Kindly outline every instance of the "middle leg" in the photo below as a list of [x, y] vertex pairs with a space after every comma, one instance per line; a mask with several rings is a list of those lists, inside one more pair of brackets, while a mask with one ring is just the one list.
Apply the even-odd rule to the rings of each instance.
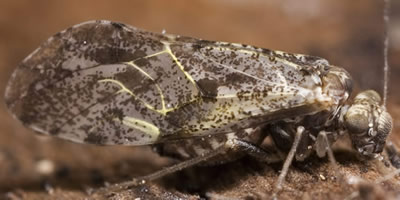
[[298, 129], [297, 130], [295, 136], [294, 141], [288, 154], [283, 165], [281, 172], [275, 185], [274, 193], [273, 194], [274, 198], [276, 198], [276, 195], [282, 190], [282, 186], [289, 169], [290, 166], [296, 153], [296, 151], [300, 143], [301, 138], [304, 131], [305, 130], [304, 127], [300, 126], [296, 128]]

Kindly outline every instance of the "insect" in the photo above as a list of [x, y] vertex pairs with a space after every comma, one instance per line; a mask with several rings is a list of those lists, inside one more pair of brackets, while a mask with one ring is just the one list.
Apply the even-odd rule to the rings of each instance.
[[315, 151], [319, 157], [325, 157], [328, 146], [344, 134], [349, 134], [354, 148], [362, 157], [369, 159], [377, 158], [384, 149], [386, 139], [392, 128], [392, 118], [381, 103], [381, 98], [377, 92], [369, 90], [357, 94], [352, 103], [348, 102], [352, 89], [352, 79], [344, 69], [330, 64], [327, 60], [318, 57], [270, 50], [246, 45], [194, 39], [189, 37], [153, 33], [119, 23], [107, 21], [89, 21], [72, 27], [58, 33], [49, 39], [25, 59], [15, 70], [6, 89], [5, 99], [10, 112], [26, 126], [38, 132], [80, 143], [90, 143], [104, 145], [155, 145], [160, 154], [182, 158], [183, 162], [145, 177], [150, 180], [201, 162], [217, 162], [235, 159], [241, 155], [248, 154], [266, 162], [277, 162], [280, 158], [258, 147], [264, 139], [270, 135], [279, 151], [289, 152], [276, 187], [280, 189], [292, 159], [302, 161]]

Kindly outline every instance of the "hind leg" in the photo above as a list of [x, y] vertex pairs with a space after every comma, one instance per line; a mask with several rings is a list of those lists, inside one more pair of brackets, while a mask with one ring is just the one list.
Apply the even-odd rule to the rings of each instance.
[[245, 140], [236, 137], [232, 137], [225, 141], [225, 143], [217, 148], [212, 150], [210, 150], [197, 156], [180, 162], [174, 165], [165, 168], [145, 176], [139, 177], [132, 180], [121, 183], [104, 188], [102, 192], [107, 192], [120, 190], [132, 186], [143, 184], [147, 181], [151, 181], [184, 169], [201, 163], [206, 163], [211, 160], [214, 159], [226, 158], [245, 154], [255, 158], [260, 161], [268, 163], [274, 163], [282, 161], [281, 157], [277, 154], [271, 153], [263, 149], [257, 145]]

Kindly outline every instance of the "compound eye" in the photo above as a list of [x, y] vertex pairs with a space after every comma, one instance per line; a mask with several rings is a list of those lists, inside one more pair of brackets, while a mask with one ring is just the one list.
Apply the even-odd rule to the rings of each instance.
[[367, 112], [363, 112], [363, 108], [357, 105], [353, 105], [355, 106], [351, 106], [345, 116], [345, 125], [347, 129], [349, 132], [354, 134], [367, 132], [369, 129], [369, 118]]
[[378, 121], [378, 125], [377, 129], [378, 135], [381, 135], [386, 137], [391, 131], [392, 129], [392, 119], [389, 113], [385, 111], [383, 111], [379, 117]]
[[385, 111], [383, 111], [380, 115], [377, 122], [378, 125], [376, 129], [377, 133], [373, 140], [376, 145], [375, 150], [375, 152], [379, 153], [382, 152], [385, 145], [387, 136], [389, 135], [392, 129], [393, 124], [392, 119], [389, 113]]

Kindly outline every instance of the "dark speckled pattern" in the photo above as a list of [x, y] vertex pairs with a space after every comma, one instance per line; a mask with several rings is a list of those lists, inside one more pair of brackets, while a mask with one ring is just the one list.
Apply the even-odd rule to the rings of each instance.
[[90, 21], [72, 27], [53, 36], [30, 55], [18, 66], [9, 82], [6, 94], [6, 103], [12, 113], [27, 126], [39, 132], [82, 143], [135, 145], [151, 144], [184, 137], [202, 136], [219, 133], [229, 133], [266, 123], [284, 119], [314, 114], [324, 110], [333, 113], [347, 100], [351, 89], [347, 88], [350, 77], [344, 70], [330, 65], [325, 59], [316, 57], [269, 50], [246, 45], [207, 41], [184, 37], [152, 33], [122, 24], [106, 21]]

